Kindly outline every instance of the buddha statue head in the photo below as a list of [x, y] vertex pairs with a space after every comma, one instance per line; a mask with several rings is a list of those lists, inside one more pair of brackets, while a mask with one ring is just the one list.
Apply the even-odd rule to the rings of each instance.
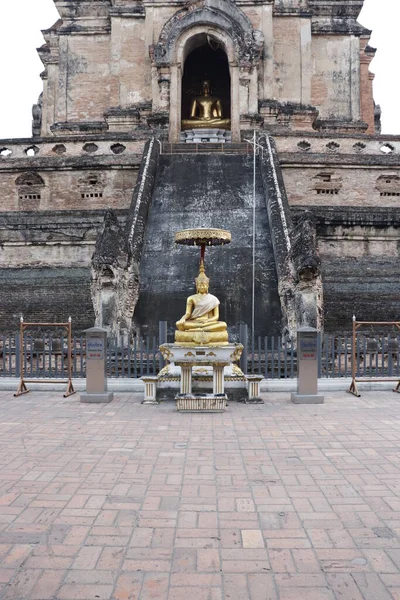
[[203, 95], [205, 96], [209, 96], [210, 94], [210, 81], [206, 80], [204, 81], [203, 82]]
[[205, 271], [204, 264], [205, 263], [201, 262], [198, 276], [195, 280], [197, 293], [202, 294], [208, 294], [209, 284], [210, 279], [206, 276]]

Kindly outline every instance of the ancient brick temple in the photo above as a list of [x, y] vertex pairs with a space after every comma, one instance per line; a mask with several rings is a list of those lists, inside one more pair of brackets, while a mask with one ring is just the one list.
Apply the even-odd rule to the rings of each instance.
[[[206, 268], [211, 280], [211, 291], [221, 299], [221, 316], [236, 334], [239, 322], [251, 322], [253, 213], [255, 209], [255, 271], [257, 332], [261, 335], [294, 332], [298, 325], [316, 325], [335, 332], [349, 331], [353, 312], [362, 320], [392, 320], [400, 317], [400, 212], [400, 137], [379, 135], [379, 110], [374, 106], [369, 65], [376, 51], [368, 45], [370, 33], [356, 21], [364, 2], [360, 0], [54, 0], [61, 18], [44, 33], [45, 43], [38, 51], [43, 63], [43, 92], [33, 110], [33, 138], [0, 140], [0, 321], [2, 330], [16, 330], [20, 313], [32, 321], [64, 320], [71, 314], [76, 332], [97, 322], [114, 331], [155, 331], [159, 320], [167, 320], [171, 328], [184, 311], [184, 298], [192, 292], [199, 257], [193, 249], [174, 247], [173, 234], [187, 227], [223, 227], [233, 232], [230, 247], [209, 249]], [[252, 139], [256, 130], [257, 150], [254, 195]], [[210, 109], [207, 119], [204, 101], [204, 93]]]

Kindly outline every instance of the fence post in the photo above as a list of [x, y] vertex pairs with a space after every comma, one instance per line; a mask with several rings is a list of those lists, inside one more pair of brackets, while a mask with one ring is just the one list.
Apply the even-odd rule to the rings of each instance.
[[[21, 358], [20, 353], [20, 334], [18, 333], [16, 334], [15, 335], [15, 362], [16, 360], [15, 366], [16, 364], [15, 371], [15, 375], [16, 377], [20, 377], [20, 362]], [[11, 371], [10, 376], [12, 376], [12, 372]], [[10, 341], [11, 343], [11, 339], [10, 337]]]
[[248, 328], [247, 324], [241, 323], [240, 324], [239, 337], [239, 341], [243, 346], [243, 351], [240, 360], [240, 367], [243, 373], [247, 375], [248, 369]]
[[[167, 321], [159, 321], [159, 346], [164, 344], [167, 343]], [[160, 370], [164, 367], [165, 363], [165, 362], [160, 352], [159, 360], [159, 364]]]

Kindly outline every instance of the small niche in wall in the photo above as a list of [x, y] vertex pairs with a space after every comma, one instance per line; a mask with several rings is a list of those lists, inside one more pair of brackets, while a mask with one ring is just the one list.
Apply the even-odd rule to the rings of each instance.
[[96, 199], [103, 198], [104, 186], [103, 178], [101, 173], [90, 173], [85, 175], [79, 179], [80, 197], [82, 199]]
[[81, 198], [83, 199], [88, 198], [102, 198], [103, 196], [102, 192], [82, 192], [81, 194]]
[[397, 173], [390, 173], [382, 175], [378, 178], [376, 183], [376, 187], [379, 192], [381, 197], [400, 197], [400, 175]]
[[316, 175], [314, 179], [315, 179], [314, 189], [318, 195], [338, 195], [342, 187], [342, 181], [341, 177], [337, 175], [332, 171], [325, 171]]
[[40, 203], [45, 185], [43, 178], [38, 174], [34, 172], [27, 172], [20, 175], [15, 181], [18, 195], [19, 207], [22, 210], [34, 210], [39, 208]]

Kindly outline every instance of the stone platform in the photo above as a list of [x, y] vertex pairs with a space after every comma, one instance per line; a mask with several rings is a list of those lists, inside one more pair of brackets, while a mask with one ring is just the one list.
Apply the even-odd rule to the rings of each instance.
[[230, 143], [232, 140], [231, 132], [228, 130], [216, 128], [196, 128], [182, 131], [180, 137], [181, 142], [192, 143]]

